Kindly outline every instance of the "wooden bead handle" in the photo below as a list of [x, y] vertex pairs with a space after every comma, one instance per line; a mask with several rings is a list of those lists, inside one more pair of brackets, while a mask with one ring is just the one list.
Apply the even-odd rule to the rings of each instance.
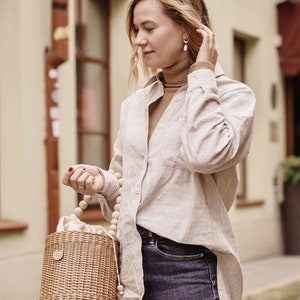
[[[116, 199], [116, 203], [114, 207], [114, 210], [112, 214], [112, 219], [111, 219], [109, 228], [108, 232], [111, 236], [115, 237], [117, 229], [118, 221], [120, 213], [121, 196], [122, 188], [123, 183], [122, 174], [113, 170], [108, 170], [113, 174], [114, 174], [118, 181], [119, 185], [118, 191], [118, 195]], [[74, 209], [74, 214], [80, 219], [81, 219], [83, 212], [89, 205], [92, 201], [93, 200], [93, 196], [89, 195], [84, 195], [83, 200], [79, 201], [79, 206]]]

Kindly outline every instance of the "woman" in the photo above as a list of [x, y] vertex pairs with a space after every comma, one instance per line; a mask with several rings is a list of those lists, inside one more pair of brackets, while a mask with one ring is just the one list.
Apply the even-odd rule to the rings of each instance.
[[[248, 87], [225, 76], [217, 61], [218, 53], [214, 34], [211, 30], [206, 6], [202, 0], [132, 0], [129, 5], [127, 20], [128, 35], [133, 47], [131, 76], [137, 78], [137, 64], [140, 57], [146, 74], [160, 70], [144, 87], [134, 92], [121, 105], [120, 127], [110, 168], [123, 174], [122, 201], [117, 236], [121, 245], [120, 264], [121, 280], [124, 287], [123, 299], [166, 300], [210, 300], [215, 299], [240, 300], [242, 295], [242, 275], [234, 239], [227, 212], [234, 201], [237, 184], [237, 164], [248, 154], [251, 140], [255, 101], [254, 95]], [[64, 184], [83, 194], [102, 194], [106, 200], [101, 202], [102, 211], [109, 220], [116, 200], [118, 185], [117, 179], [108, 171], [90, 165], [74, 165], [69, 168], [63, 179]]]

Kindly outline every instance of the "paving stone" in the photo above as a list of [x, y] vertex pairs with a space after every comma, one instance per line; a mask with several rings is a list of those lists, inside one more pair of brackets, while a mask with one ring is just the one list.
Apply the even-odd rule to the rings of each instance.
[[270, 257], [249, 262], [242, 263], [244, 275], [244, 292], [242, 300], [300, 300], [300, 256], [286, 256], [278, 256]]

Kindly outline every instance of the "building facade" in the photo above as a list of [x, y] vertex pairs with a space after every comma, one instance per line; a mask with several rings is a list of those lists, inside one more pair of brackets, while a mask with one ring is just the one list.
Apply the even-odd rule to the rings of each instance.
[[[120, 103], [131, 91], [128, 84], [130, 49], [125, 30], [127, 0], [43, 0], [2, 0], [0, 4], [0, 214], [0, 277], [1, 281], [0, 298], [8, 300], [23, 299], [37, 299], [39, 294], [44, 242], [47, 233], [53, 231], [60, 216], [69, 215], [77, 204], [78, 196], [70, 189], [63, 186], [60, 182], [64, 172], [71, 164], [83, 162], [106, 166], [112, 154], [113, 142], [117, 133]], [[287, 153], [285, 77], [281, 67], [282, 60], [279, 51], [282, 42], [279, 35], [277, 6], [279, 1], [243, 0], [206, 0], [220, 51], [219, 60], [228, 76], [243, 81], [253, 89], [257, 98], [256, 114], [253, 141], [250, 154], [240, 166], [240, 183], [237, 200], [229, 213], [240, 251], [241, 261], [247, 261], [283, 253], [283, 245], [281, 229], [280, 202], [282, 198], [276, 174], [280, 163]], [[98, 222], [102, 217], [96, 205], [83, 216], [87, 222]]]

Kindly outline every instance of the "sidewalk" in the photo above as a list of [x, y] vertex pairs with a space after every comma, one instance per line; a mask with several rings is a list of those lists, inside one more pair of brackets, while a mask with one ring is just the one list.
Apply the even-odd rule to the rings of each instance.
[[242, 263], [244, 275], [244, 293], [243, 300], [300, 300], [300, 255], [298, 256], [276, 256], [250, 262]]

